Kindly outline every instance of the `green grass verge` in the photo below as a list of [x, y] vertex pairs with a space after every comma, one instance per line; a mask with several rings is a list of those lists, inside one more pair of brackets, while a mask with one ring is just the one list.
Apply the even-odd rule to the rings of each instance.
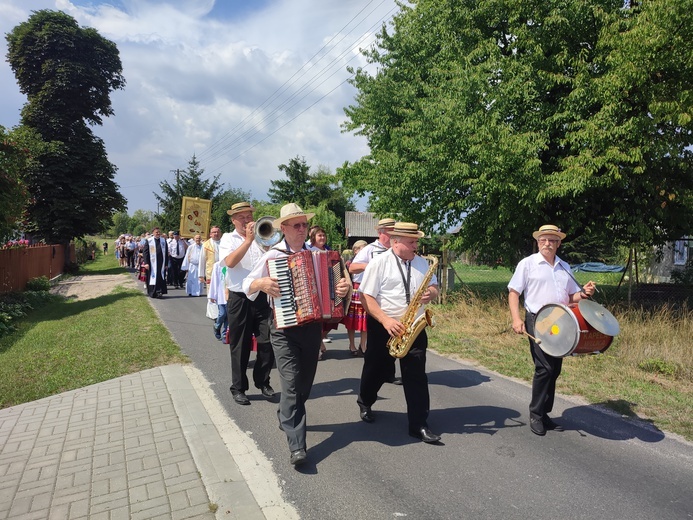
[[[185, 363], [189, 361], [182, 353], [141, 291], [119, 287], [110, 294], [82, 301], [56, 298], [54, 302], [32, 312], [17, 324], [17, 330], [0, 340], [0, 409], [104, 381], [138, 371], [172, 363]], [[116, 266], [112, 255], [104, 257], [100, 255], [89, 265], [80, 273], [84, 275], [125, 272]]]
[[[590, 403], [604, 406], [624, 415], [650, 422], [658, 428], [680, 435], [693, 442], [693, 344], [690, 340], [693, 335], [693, 313], [662, 311], [656, 314], [641, 312], [617, 307], [614, 312], [621, 325], [621, 333], [605, 353], [595, 356], [585, 355], [565, 358], [561, 375], [557, 382], [557, 391], [567, 395], [580, 396]], [[437, 325], [429, 330], [430, 346], [441, 354], [451, 355], [476, 363], [498, 373], [532, 383], [533, 367], [527, 339], [512, 332], [509, 310], [504, 297], [457, 296], [450, 304], [433, 307]]]

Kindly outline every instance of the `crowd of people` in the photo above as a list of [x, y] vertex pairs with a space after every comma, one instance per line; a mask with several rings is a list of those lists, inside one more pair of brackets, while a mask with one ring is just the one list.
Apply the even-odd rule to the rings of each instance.
[[[316, 320], [291, 326], [279, 326], [275, 315], [286, 295], [272, 266], [303, 250], [329, 250], [326, 231], [321, 227], [308, 225], [314, 214], [305, 212], [296, 204], [285, 204], [271, 226], [281, 233], [277, 242], [267, 246], [256, 240], [253, 204], [239, 201], [228, 210], [234, 230], [224, 233], [217, 225], [211, 228], [209, 238], [203, 242], [199, 234], [187, 242], [172, 230], [166, 239], [157, 227], [138, 241], [131, 237], [119, 237], [114, 252], [130, 267], [140, 266], [149, 296], [159, 298], [167, 293], [167, 287], [184, 288], [189, 296], [200, 296], [206, 288], [208, 318], [213, 319], [213, 336], [229, 344], [231, 375], [230, 397], [240, 406], [250, 406], [248, 369], [251, 352], [257, 352], [252, 371], [253, 385], [265, 399], [274, 401], [277, 395], [269, 380], [275, 366], [281, 390], [277, 409], [278, 425], [287, 437], [290, 464], [297, 466], [307, 461], [306, 407], [320, 359], [324, 357], [328, 333], [339, 325]], [[347, 332], [351, 356], [364, 358], [356, 402], [360, 419], [368, 424], [378, 420], [373, 408], [383, 383], [402, 384], [406, 403], [408, 434], [428, 444], [438, 444], [442, 438], [428, 427], [430, 403], [426, 365], [428, 340], [425, 328], [411, 338], [405, 352], [399, 357], [401, 377], [396, 377], [396, 359], [389, 350], [390, 339], [411, 333], [411, 324], [404, 321], [424, 314], [426, 305], [438, 297], [438, 281], [427, 259], [417, 254], [419, 240], [425, 235], [416, 224], [383, 217], [375, 227], [379, 237], [371, 243], [356, 241], [344, 277], [335, 281], [334, 294], [350, 301], [342, 322]], [[565, 235], [558, 227], [547, 224], [534, 233], [539, 252], [520, 261], [508, 286], [513, 331], [527, 335], [535, 368], [530, 407], [530, 430], [541, 437], [549, 430], [562, 431], [562, 426], [549, 417], [562, 361], [543, 352], [532, 336], [537, 309], [548, 303], [573, 304], [593, 294], [595, 287], [592, 281], [581, 288], [570, 274], [570, 267], [555, 255]], [[526, 310], [524, 320], [520, 314], [521, 296]]]
[[[175, 289], [185, 289], [188, 296], [202, 296], [205, 280], [200, 270], [204, 257], [203, 245], [199, 234], [188, 240], [184, 240], [177, 231], [169, 231], [167, 238], [163, 236], [158, 226], [150, 232], [136, 236], [128, 234], [122, 234], [115, 240], [113, 250], [120, 267], [131, 269], [140, 273], [140, 280], [144, 282], [150, 296], [154, 298], [161, 298], [170, 286]], [[109, 242], [103, 242], [102, 247], [104, 256], [109, 253]]]

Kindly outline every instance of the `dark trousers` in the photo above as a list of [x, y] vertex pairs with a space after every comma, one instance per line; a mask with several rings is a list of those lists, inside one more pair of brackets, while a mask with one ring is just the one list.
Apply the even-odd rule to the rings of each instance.
[[259, 388], [269, 385], [271, 371], [274, 364], [274, 356], [270, 339], [271, 310], [267, 301], [265, 294], [259, 294], [255, 301], [249, 300], [244, 293], [230, 292], [226, 306], [228, 318], [229, 337], [232, 383], [230, 389], [233, 394], [245, 392], [249, 389], [249, 381], [246, 374], [252, 347], [252, 335], [255, 335], [257, 343], [257, 355], [253, 370], [253, 379], [255, 387]]
[[126, 256], [127, 266], [130, 268], [134, 268], [134, 250], [128, 250], [130, 249], [126, 250]]
[[169, 284], [172, 284], [177, 287], [181, 286], [182, 287], [185, 283], [185, 271], [181, 270], [183, 258], [177, 258], [171, 257], [170, 260], [171, 267], [170, 272], [170, 278], [168, 281]]
[[314, 322], [305, 325], [283, 329], [276, 329], [272, 322], [272, 345], [274, 350], [281, 387], [281, 395], [277, 413], [279, 422], [287, 438], [290, 451], [306, 448], [306, 411], [305, 404], [309, 397], [317, 369], [318, 355], [322, 341], [322, 322]]
[[[530, 417], [542, 420], [553, 408], [556, 386], [556, 382], [561, 372], [562, 364], [563, 359], [547, 355], [530, 337], [529, 341], [531, 354], [535, 367], [535, 371], [532, 383], [532, 395], [529, 407]], [[535, 315], [528, 312], [525, 321], [525, 329], [530, 335], [534, 336], [534, 329]]]
[[[417, 337], [407, 355], [400, 359], [400, 366], [403, 386], [406, 400], [409, 429], [414, 431], [427, 426], [427, 420], [430, 408], [430, 401], [426, 368], [427, 336], [425, 330]], [[378, 392], [384, 383], [390, 379], [394, 370], [395, 358], [390, 355], [386, 344], [390, 336], [384, 327], [369, 315], [367, 321], [367, 349], [365, 353], [359, 395], [357, 402], [362, 405], [370, 407], [376, 402]]]

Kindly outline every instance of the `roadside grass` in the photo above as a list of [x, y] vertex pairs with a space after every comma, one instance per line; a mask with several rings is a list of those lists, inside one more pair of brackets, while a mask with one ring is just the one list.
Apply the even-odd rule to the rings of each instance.
[[[73, 300], [56, 297], [54, 302], [32, 312], [17, 324], [17, 331], [0, 339], [0, 409], [93, 384], [161, 365], [189, 362], [188, 357], [184, 356], [148, 302], [146, 296], [136, 289], [117, 287], [110, 294], [82, 301]], [[83, 267], [80, 275], [125, 273], [124, 269], [117, 267], [115, 257], [98, 254], [95, 261]]]
[[[603, 405], [623, 415], [649, 421], [658, 428], [678, 434], [693, 442], [693, 315], [693, 311], [683, 308], [659, 307], [653, 310], [616, 305], [608, 308], [619, 321], [621, 332], [603, 354], [565, 357], [562, 372], [557, 384], [557, 391], [569, 395], [579, 395], [591, 403]], [[430, 330], [431, 345], [436, 351], [471, 361], [504, 375], [531, 382], [533, 370], [527, 339], [512, 332], [505, 288], [494, 293], [461, 291], [452, 295], [448, 304], [434, 307], [436, 326]]]

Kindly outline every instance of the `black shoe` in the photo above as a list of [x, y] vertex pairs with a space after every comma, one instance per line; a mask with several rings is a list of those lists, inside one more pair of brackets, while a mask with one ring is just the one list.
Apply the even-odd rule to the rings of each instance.
[[562, 425], [555, 422], [554, 422], [550, 417], [546, 416], [543, 419], [543, 424], [545, 428], [545, 430], [550, 431], [555, 431], [560, 432], [564, 431], [564, 427]]
[[426, 443], [438, 443], [441, 439], [440, 435], [435, 434], [428, 429], [428, 427], [422, 427], [417, 430], [410, 430], [408, 435], [419, 439]]
[[273, 389], [270, 385], [265, 385], [267, 386], [264, 386], [260, 389], [263, 396], [268, 399], [273, 399], [275, 395], [275, 391]]
[[241, 405], [250, 405], [250, 401], [247, 397], [244, 392], [241, 392], [233, 394], [233, 400], [237, 403]]
[[542, 420], [534, 418], [530, 418], [530, 428], [533, 433], [540, 436], [544, 436], [546, 433], [546, 428]]
[[290, 459], [290, 464], [297, 466], [302, 464], [306, 461], [307, 457], [306, 450], [304, 449], [300, 449], [291, 452]]
[[371, 409], [371, 407], [360, 404], [359, 403], [360, 414], [359, 414], [361, 419], [365, 422], [370, 423], [374, 422], [374, 418], [373, 413]]
[[402, 385], [402, 378], [400, 377], [394, 377], [390, 379], [386, 382], [396, 385]]

